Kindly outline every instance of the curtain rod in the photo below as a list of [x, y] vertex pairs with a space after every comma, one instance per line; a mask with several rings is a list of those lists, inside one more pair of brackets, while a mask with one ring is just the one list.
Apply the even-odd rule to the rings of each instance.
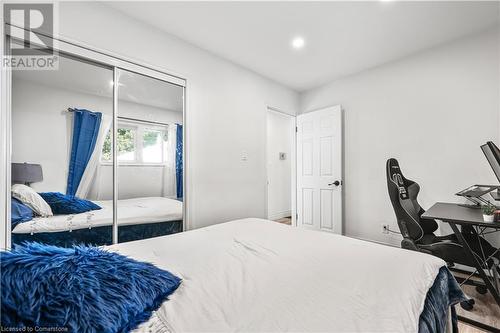
[[[140, 119], [136, 118], [124, 117], [118, 116], [117, 118], [122, 120], [126, 120], [140, 122], [149, 124], [153, 124], [157, 125], [168, 126], [172, 124], [160, 122], [148, 120]], [[68, 108], [67, 111], [69, 112], [73, 112], [76, 110], [72, 108]]]

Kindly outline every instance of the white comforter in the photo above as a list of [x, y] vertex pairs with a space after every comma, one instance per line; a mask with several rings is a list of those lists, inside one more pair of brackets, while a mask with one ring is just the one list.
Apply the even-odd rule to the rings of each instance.
[[[18, 224], [12, 231], [14, 233], [26, 233], [57, 232], [112, 225], [113, 221], [113, 203], [110, 199], [105, 201], [93, 201], [103, 209], [78, 214], [62, 215], [57, 215], [49, 217], [39, 217], [27, 222]], [[161, 197], [142, 197], [132, 199], [118, 200], [117, 204], [118, 210], [117, 217], [119, 226], [182, 220], [183, 216], [182, 202], [172, 199]]]
[[444, 261], [432, 256], [327, 233], [300, 229], [260, 219], [244, 219], [174, 235], [110, 246], [109, 248], [136, 259], [150, 262], [183, 278], [181, 286], [153, 315], [150, 320], [139, 327], [137, 332], [233, 332], [237, 331], [272, 332], [284, 331], [305, 332], [416, 332], [427, 293]]

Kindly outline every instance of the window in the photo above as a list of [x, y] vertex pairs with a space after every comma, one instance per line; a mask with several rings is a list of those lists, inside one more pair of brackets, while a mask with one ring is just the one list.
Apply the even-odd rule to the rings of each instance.
[[[164, 145], [167, 139], [167, 131], [165, 127], [149, 126], [146, 124], [134, 124], [126, 122], [119, 122], [117, 132], [117, 146], [118, 154], [117, 159], [122, 164], [163, 164], [166, 162], [164, 158]], [[112, 162], [112, 133], [108, 133], [103, 146], [101, 158], [102, 162]]]
[[166, 141], [163, 134], [160, 130], [146, 129], [143, 132], [143, 142], [142, 146], [143, 148], [142, 152], [143, 162], [146, 163], [160, 163], [164, 162], [163, 157], [163, 141]]

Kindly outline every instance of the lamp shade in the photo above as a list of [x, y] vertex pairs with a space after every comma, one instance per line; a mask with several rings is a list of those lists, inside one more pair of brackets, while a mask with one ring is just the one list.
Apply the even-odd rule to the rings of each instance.
[[16, 163], [12, 163], [11, 168], [11, 179], [12, 183], [21, 184], [28, 184], [36, 182], [39, 182], [43, 180], [43, 175], [42, 168], [40, 164]]

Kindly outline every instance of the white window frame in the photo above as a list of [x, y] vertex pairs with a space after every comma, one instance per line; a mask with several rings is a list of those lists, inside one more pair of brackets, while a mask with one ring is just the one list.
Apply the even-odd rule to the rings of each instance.
[[[134, 135], [135, 159], [128, 161], [118, 160], [118, 166], [166, 166], [167, 162], [164, 155], [164, 148], [165, 141], [161, 140], [161, 152], [162, 156], [161, 158], [162, 162], [143, 162], [143, 153], [144, 145], [143, 136], [146, 131], [156, 131], [168, 136], [168, 127], [154, 124], [150, 124], [146, 122], [143, 123], [138, 121], [137, 122], [128, 120], [118, 120], [117, 129], [129, 129], [134, 131]], [[100, 161], [101, 165], [113, 165], [112, 160], [103, 160], [101, 154], [101, 159]]]
[[121, 129], [130, 130], [134, 133], [134, 159], [132, 160], [120, 160], [120, 156], [118, 154], [120, 152], [117, 152], [117, 159], [119, 165], [124, 164], [140, 164], [139, 151], [138, 143], [139, 129], [136, 125], [118, 121], [118, 124], [117, 129]]
[[[161, 126], [155, 125], [145, 124], [143, 125], [139, 125], [139, 133], [138, 137], [140, 137], [139, 142], [140, 140], [140, 163], [143, 165], [159, 165], [166, 166], [167, 162], [165, 159], [166, 156], [164, 154], [166, 141], [162, 139], [166, 135], [168, 141], [168, 130], [167, 126]], [[159, 132], [162, 137], [161, 144], [161, 162], [145, 162], [143, 157], [144, 145], [144, 133], [147, 131], [154, 131]]]

